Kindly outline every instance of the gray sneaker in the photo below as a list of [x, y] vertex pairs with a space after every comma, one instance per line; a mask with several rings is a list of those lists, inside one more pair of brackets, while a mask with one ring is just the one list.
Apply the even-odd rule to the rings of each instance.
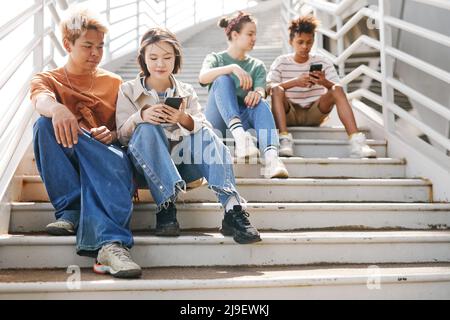
[[71, 222], [66, 220], [61, 219], [47, 225], [45, 229], [48, 234], [58, 236], [70, 236], [75, 234], [75, 230], [74, 226]]
[[115, 277], [120, 278], [139, 278], [142, 273], [141, 267], [135, 263], [132, 259], [128, 248], [123, 247], [119, 244], [115, 243], [110, 243], [102, 247], [98, 253], [96, 265], [95, 263], [94, 268], [94, 272], [100, 274], [106, 274], [108, 273]]

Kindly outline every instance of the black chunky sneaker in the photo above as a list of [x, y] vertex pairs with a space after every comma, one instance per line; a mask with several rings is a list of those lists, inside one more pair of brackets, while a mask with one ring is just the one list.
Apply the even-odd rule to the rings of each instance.
[[261, 241], [261, 239], [258, 231], [253, 227], [248, 219], [249, 215], [240, 205], [235, 205], [232, 210], [225, 213], [225, 217], [222, 221], [222, 226], [220, 232], [225, 236], [233, 236], [233, 239], [238, 243], [243, 244], [247, 244], [256, 242]]
[[163, 209], [159, 211], [156, 215], [156, 236], [179, 236], [180, 232], [179, 224], [176, 217], [177, 210], [174, 203], [170, 203], [167, 209]]

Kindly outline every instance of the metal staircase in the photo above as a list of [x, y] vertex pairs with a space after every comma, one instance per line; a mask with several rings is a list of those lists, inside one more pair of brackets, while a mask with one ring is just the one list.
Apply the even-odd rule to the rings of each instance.
[[[319, 128], [291, 128], [295, 141], [295, 157], [283, 160], [291, 174], [288, 180], [261, 179], [259, 164], [235, 164], [238, 189], [247, 200], [252, 222], [261, 232], [263, 242], [251, 245], [239, 245], [218, 232], [223, 213], [212, 192], [204, 186], [190, 191], [179, 200], [178, 213], [182, 235], [176, 238], [155, 237], [149, 229], [155, 224], [155, 206], [147, 190], [140, 190], [140, 202], [136, 203], [131, 226], [135, 235], [135, 246], [132, 250], [133, 257], [145, 270], [141, 280], [118, 280], [93, 274], [91, 268], [94, 260], [77, 256], [74, 251], [75, 237], [51, 237], [43, 233], [45, 225], [54, 219], [51, 205], [30, 153], [26, 154], [14, 176], [14, 183], [20, 187], [14, 189], [8, 234], [0, 235], [0, 299], [45, 298], [63, 298], [219, 299], [362, 299], [409, 299], [426, 298], [449, 299], [450, 292], [450, 204], [438, 195], [443, 182], [438, 179], [429, 180], [411, 168], [410, 159], [415, 153], [399, 153], [400, 143], [388, 135], [380, 134], [379, 127], [359, 113], [358, 123], [369, 138], [369, 144], [377, 150], [379, 159], [348, 159], [346, 132], [333, 118], [331, 123]], [[183, 42], [185, 61], [179, 80], [193, 84], [203, 105], [207, 96], [206, 90], [198, 85], [198, 72], [205, 54], [225, 49], [225, 35], [211, 22], [200, 32]], [[263, 10], [254, 9], [259, 22], [257, 46], [252, 54], [265, 62], [267, 67], [282, 51], [282, 25], [278, 19], [279, 2], [275, 1]], [[138, 70], [132, 53], [115, 70], [126, 80], [134, 78]], [[366, 110], [359, 101], [353, 100], [358, 113]], [[346, 67], [355, 67], [350, 60]], [[374, 96], [363, 92], [366, 97]]]

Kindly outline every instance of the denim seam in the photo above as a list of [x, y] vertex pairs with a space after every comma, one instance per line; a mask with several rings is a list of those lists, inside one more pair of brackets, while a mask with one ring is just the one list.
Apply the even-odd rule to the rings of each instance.
[[[76, 251], [97, 251], [101, 249], [104, 245], [111, 243], [118, 243], [123, 246], [124, 246], [123, 240], [105, 240], [101, 242], [99, 242], [101, 243], [94, 246], [78, 245], [76, 247]], [[134, 243], [129, 247], [131, 248], [134, 244]]]
[[156, 209], [159, 211], [163, 209], [167, 209], [170, 202], [175, 202], [178, 196], [179, 192], [186, 192], [186, 184], [184, 180], [180, 180], [176, 182], [174, 186], [174, 189], [171, 194], [164, 186], [158, 176], [156, 176], [151, 168], [145, 161], [137, 149], [132, 146], [128, 148], [140, 165], [142, 170], [147, 174], [152, 181], [163, 188], [157, 190], [162, 193], [164, 200], [161, 204], [157, 204], [158, 208]]
[[[220, 85], [215, 81], [212, 88], [212, 93], [216, 99], [216, 102], [217, 106], [225, 112], [228, 119], [224, 119], [225, 123], [226, 121], [227, 128], [228, 126], [230, 121], [235, 118], [240, 118], [240, 114], [239, 111], [235, 112], [235, 113], [224, 105], [223, 100], [222, 100], [220, 95], [215, 93], [217, 89], [216, 87]], [[238, 107], [239, 109], [239, 104]]]

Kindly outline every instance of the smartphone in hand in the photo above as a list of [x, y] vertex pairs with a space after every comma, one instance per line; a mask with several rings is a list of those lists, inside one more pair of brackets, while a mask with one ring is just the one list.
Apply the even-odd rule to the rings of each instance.
[[167, 98], [166, 98], [164, 103], [169, 106], [176, 109], [179, 109], [183, 100], [183, 98], [179, 97], [169, 97]]
[[[315, 79], [319, 79], [317, 77], [311, 74], [313, 72], [318, 71], [322, 71], [322, 64], [311, 64], [309, 72], [310, 74], [310, 78], [311, 77]], [[314, 85], [312, 82], [311, 85]]]
[[312, 73], [310, 72], [318, 71], [322, 71], [322, 64], [311, 64], [309, 72]]

